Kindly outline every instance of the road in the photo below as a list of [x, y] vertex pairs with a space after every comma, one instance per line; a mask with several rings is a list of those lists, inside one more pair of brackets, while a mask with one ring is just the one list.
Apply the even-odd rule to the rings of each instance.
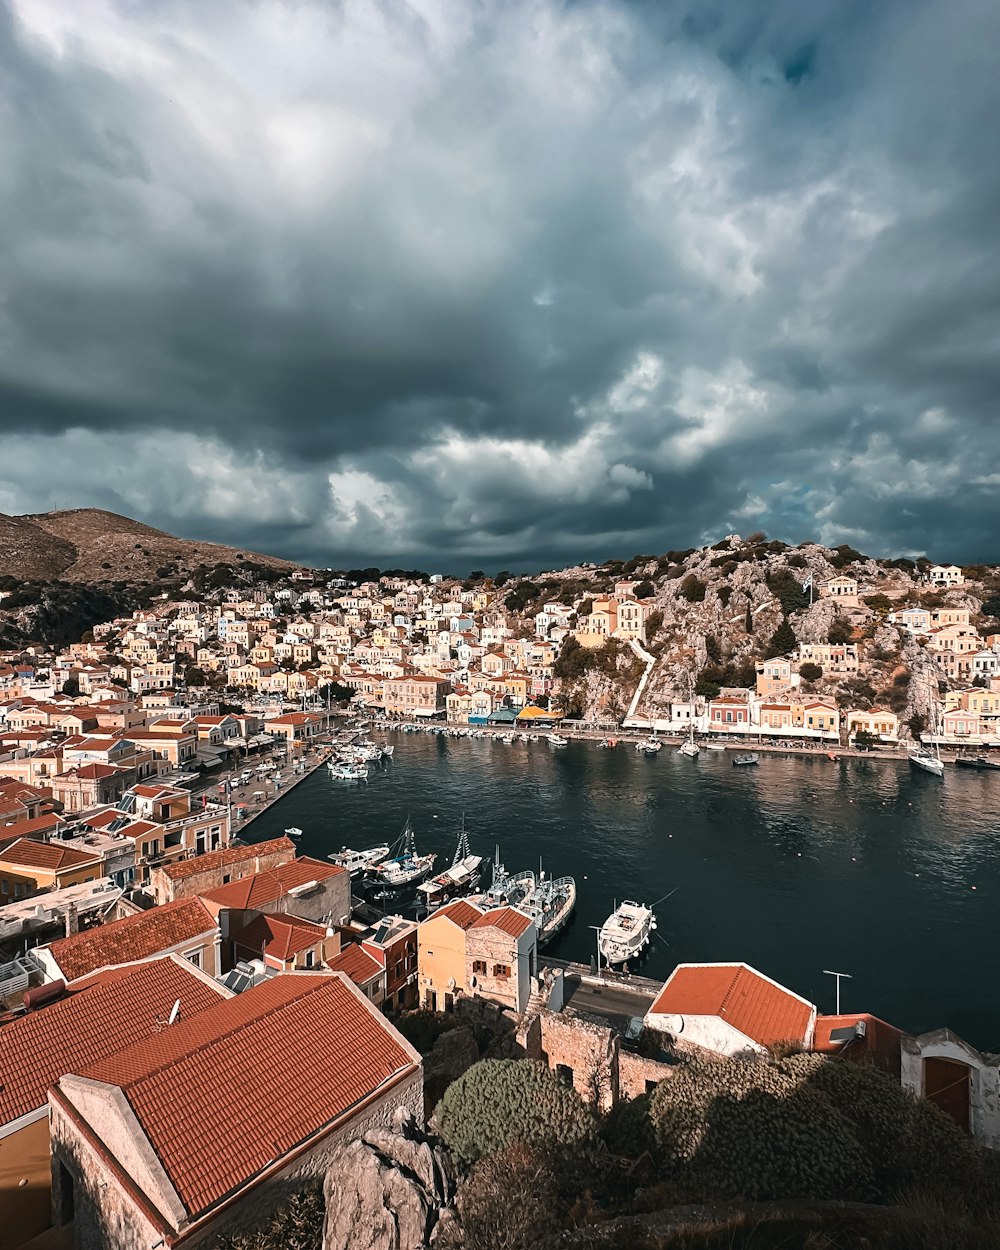
[[611, 1024], [624, 1028], [631, 1017], [645, 1015], [654, 1000], [654, 995], [643, 989], [631, 989], [621, 985], [599, 985], [582, 981], [578, 976], [568, 975], [565, 984], [565, 1004], [579, 1011], [604, 1018]]

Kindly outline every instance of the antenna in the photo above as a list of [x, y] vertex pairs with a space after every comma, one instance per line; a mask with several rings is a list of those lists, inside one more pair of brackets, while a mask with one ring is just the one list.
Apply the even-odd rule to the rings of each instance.
[[841, 979], [852, 979], [851, 974], [829, 970], [823, 970], [824, 974], [833, 976], [836, 980], [836, 1015], [840, 1016], [840, 1003]]

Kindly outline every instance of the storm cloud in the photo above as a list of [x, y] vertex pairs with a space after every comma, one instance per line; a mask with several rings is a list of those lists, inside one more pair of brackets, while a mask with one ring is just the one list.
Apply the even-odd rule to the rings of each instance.
[[0, 8], [0, 512], [102, 505], [174, 531], [327, 564], [415, 562], [445, 569], [522, 567], [686, 546], [736, 530], [962, 560], [996, 557], [1000, 504], [1000, 163], [996, 158], [1000, 8], [988, 0], [606, 3], [541, 0], [258, 0], [17, 0]]

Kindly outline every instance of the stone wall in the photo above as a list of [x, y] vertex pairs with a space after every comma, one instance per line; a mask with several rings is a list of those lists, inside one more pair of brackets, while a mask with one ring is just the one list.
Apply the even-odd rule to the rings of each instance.
[[[527, 1005], [530, 989], [529, 953], [534, 943], [526, 939], [535, 932], [532, 928], [518, 940], [494, 925], [477, 925], [466, 931], [466, 983], [474, 995], [490, 999], [517, 1012], [523, 1011]], [[496, 968], [507, 968], [508, 976], [496, 975]], [[485, 968], [476, 969], [477, 962]]]
[[[78, 1250], [145, 1250], [176, 1232], [150, 1208], [145, 1210], [142, 1196], [125, 1189], [113, 1168], [88, 1141], [73, 1120], [55, 1103], [52, 1116], [53, 1223], [62, 1225], [64, 1168], [73, 1180], [75, 1228], [75, 1244]], [[342, 1125], [279, 1169], [261, 1178], [213, 1217], [191, 1227], [183, 1243], [187, 1250], [221, 1234], [229, 1236], [262, 1225], [303, 1182], [324, 1177], [330, 1160], [340, 1146], [376, 1129], [391, 1130], [398, 1112], [406, 1111], [418, 1125], [423, 1125], [422, 1072], [418, 1069]]]
[[635, 1098], [647, 1092], [652, 1085], [670, 1077], [675, 1069], [673, 1065], [646, 1058], [622, 1049], [619, 1055], [619, 1095], [622, 1100]]
[[161, 867], [153, 868], [150, 873], [149, 890], [158, 904], [181, 898], [197, 897], [230, 881], [242, 879], [255, 873], [272, 869], [295, 860], [295, 846], [288, 838], [270, 840], [265, 846], [272, 848], [234, 862], [216, 862], [224, 858], [214, 852], [202, 857], [211, 865], [204, 870], [176, 880]]
[[595, 1103], [602, 1110], [608, 1110], [618, 1101], [619, 1079], [619, 1035], [609, 1027], [569, 1012], [557, 1013], [539, 1012], [541, 1057], [550, 1069], [564, 1076], [586, 1102]]

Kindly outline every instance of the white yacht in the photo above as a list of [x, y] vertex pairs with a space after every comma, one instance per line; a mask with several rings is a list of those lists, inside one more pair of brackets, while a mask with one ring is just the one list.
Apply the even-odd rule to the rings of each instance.
[[688, 757], [693, 758], [697, 757], [700, 752], [700, 748], [694, 737], [694, 724], [693, 721], [689, 723], [689, 732], [688, 737], [679, 749], [679, 753]]
[[913, 767], [943, 778], [944, 764], [935, 743], [935, 750], [925, 745], [921, 745], [919, 749], [910, 753], [909, 762]]
[[359, 851], [344, 847], [340, 852], [327, 856], [333, 863], [346, 869], [352, 877], [360, 875], [375, 864], [385, 859], [389, 852], [389, 845], [381, 845], [365, 850]]
[[568, 739], [556, 733], [548, 733], [547, 738], [551, 746], [556, 747], [564, 747], [568, 745]]
[[626, 900], [620, 904], [602, 925], [598, 938], [598, 947], [601, 955], [608, 965], [621, 964], [638, 956], [651, 940], [651, 933], [656, 927], [656, 921], [651, 909], [647, 905]]
[[296, 839], [301, 837], [303, 833], [302, 829], [298, 827], [289, 827], [284, 830], [285, 834], [291, 838]]

